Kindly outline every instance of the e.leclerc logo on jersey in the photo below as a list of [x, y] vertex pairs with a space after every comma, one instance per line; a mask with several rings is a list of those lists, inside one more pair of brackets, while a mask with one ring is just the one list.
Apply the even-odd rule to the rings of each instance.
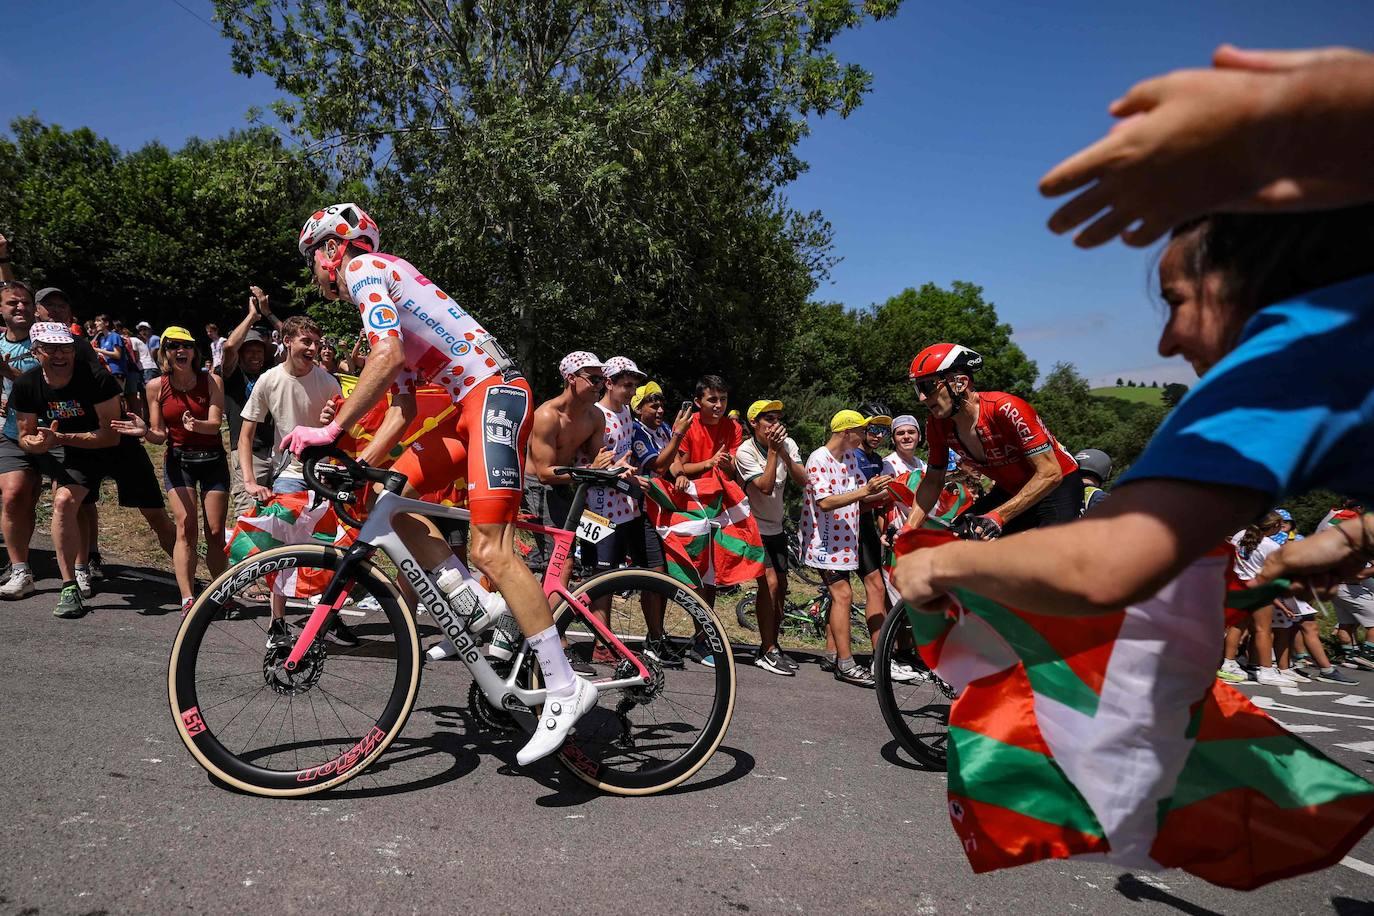
[[385, 330], [397, 327], [399, 323], [399, 316], [395, 308], [391, 305], [383, 303], [375, 305], [368, 312], [368, 326], [376, 330]]

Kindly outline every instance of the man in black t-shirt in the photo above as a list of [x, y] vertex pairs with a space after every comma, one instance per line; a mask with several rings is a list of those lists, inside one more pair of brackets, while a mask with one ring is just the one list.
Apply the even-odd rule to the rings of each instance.
[[122, 388], [111, 375], [94, 372], [88, 364], [75, 357], [75, 341], [67, 327], [55, 322], [37, 322], [30, 329], [30, 337], [39, 365], [14, 382], [10, 401], [17, 415], [20, 447], [30, 454], [39, 455], [43, 472], [55, 481], [52, 534], [63, 582], [55, 617], [74, 618], [85, 614], [75, 576], [75, 564], [83, 543], [77, 513], [92, 484], [99, 480], [121, 435], [110, 425], [118, 418]]

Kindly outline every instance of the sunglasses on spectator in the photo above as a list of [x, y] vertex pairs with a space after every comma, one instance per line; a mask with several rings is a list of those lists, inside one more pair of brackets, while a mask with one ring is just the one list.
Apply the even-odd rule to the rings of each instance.
[[891, 426], [870, 424], [867, 428], [869, 433], [885, 437], [891, 430]]
[[194, 348], [194, 344], [188, 341], [175, 340], [171, 341], [164, 341], [161, 346], [167, 350], [190, 349]]
[[585, 381], [593, 385], [603, 385], [606, 381], [606, 377], [602, 374], [599, 373], [594, 375], [583, 373], [576, 374]]

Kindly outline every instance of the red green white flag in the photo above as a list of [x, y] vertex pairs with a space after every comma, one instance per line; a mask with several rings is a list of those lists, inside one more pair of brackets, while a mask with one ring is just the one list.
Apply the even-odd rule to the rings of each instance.
[[[921, 655], [959, 694], [950, 710], [948, 763], [950, 818], [976, 873], [1047, 859], [1093, 854], [1125, 868], [1180, 868], [1221, 886], [1245, 890], [1336, 863], [1374, 824], [1374, 786], [1287, 732], [1215, 674], [1231, 559], [1230, 550], [1219, 550], [1198, 561], [1148, 600], [1114, 613], [1083, 617], [1041, 615], [1010, 608], [965, 590], [955, 590], [946, 615], [908, 611]], [[898, 553], [946, 542], [947, 534], [914, 530], [899, 538]]]
[[669, 574], [694, 588], [703, 585], [728, 586], [750, 581], [763, 575], [764, 552], [760, 534], [742, 489], [732, 482], [710, 475], [690, 482], [684, 491], [658, 477], [653, 480], [647, 494], [645, 515], [663, 540]]
[[[248, 514], [239, 517], [229, 539], [229, 561], [235, 564], [258, 552], [282, 545], [317, 543], [346, 546], [356, 538], [356, 532], [339, 521], [330, 503], [321, 499], [317, 505], [311, 505], [312, 496], [308, 491], [277, 495]], [[331, 574], [328, 570], [287, 570], [270, 576], [273, 589], [289, 598], [310, 598], [322, 592]]]

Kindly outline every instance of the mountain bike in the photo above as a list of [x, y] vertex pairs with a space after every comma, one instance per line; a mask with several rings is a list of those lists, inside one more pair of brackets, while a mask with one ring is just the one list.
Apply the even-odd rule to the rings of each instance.
[[797, 529], [791, 518], [787, 518], [784, 523], [784, 534], [787, 540], [788, 550], [789, 572], [794, 572], [799, 579], [808, 585], [819, 586], [823, 584], [819, 571], [805, 564], [799, 536]]
[[[780, 633], [800, 638], [825, 641], [832, 601], [828, 586], [821, 585], [809, 600], [795, 601], [790, 596], [786, 599], [780, 623]], [[856, 598], [851, 605], [850, 620], [851, 646], [866, 651], [871, 645], [864, 603]], [[735, 607], [737, 622], [740, 626], [753, 631], [757, 631], [757, 591], [752, 591], [739, 600]]]
[[[463, 619], [394, 532], [394, 519], [401, 512], [439, 519], [468, 519], [468, 511], [402, 497], [405, 476], [361, 465], [334, 447], [305, 449], [303, 466], [308, 488], [332, 502], [339, 519], [358, 529], [357, 540], [346, 549], [327, 542], [266, 548], [226, 571], [203, 591], [183, 620], [173, 643], [168, 671], [168, 696], [178, 733], [195, 759], [218, 781], [248, 793], [272, 797], [306, 795], [332, 789], [368, 770], [404, 728], [419, 690], [423, 657], [414, 609], [382, 565], [389, 562], [410, 586], [473, 677], [468, 697], [478, 723], [492, 728], [533, 730], [545, 702], [538, 663], [515, 627], [517, 649], [508, 661], [485, 657]], [[664, 574], [641, 568], [616, 569], [592, 576], [569, 591], [560, 582], [578, 532], [519, 520], [518, 528], [553, 538], [553, 554], [543, 581], [545, 596], [555, 600], [554, 617], [572, 652], [590, 650], [600, 702], [579, 721], [556, 758], [579, 779], [612, 795], [646, 795], [666, 791], [695, 775], [718, 749], [732, 717], [737, 679], [731, 647], [719, 620], [696, 592]], [[662, 608], [662, 634], [673, 649], [704, 642], [716, 659], [712, 669], [642, 652], [649, 631], [644, 611], [649, 601]], [[239, 601], [240, 613], [226, 616], [226, 606], [259, 582], [286, 598], [290, 640], [271, 639], [262, 602]], [[571, 519], [581, 519], [588, 486], [626, 487], [616, 473], [583, 468], [558, 468], [577, 482]], [[351, 512], [363, 501], [356, 491], [381, 484], [364, 523]], [[334, 621], [346, 617], [358, 644], [336, 645]], [[610, 626], [590, 610], [599, 598], [610, 603]]]

